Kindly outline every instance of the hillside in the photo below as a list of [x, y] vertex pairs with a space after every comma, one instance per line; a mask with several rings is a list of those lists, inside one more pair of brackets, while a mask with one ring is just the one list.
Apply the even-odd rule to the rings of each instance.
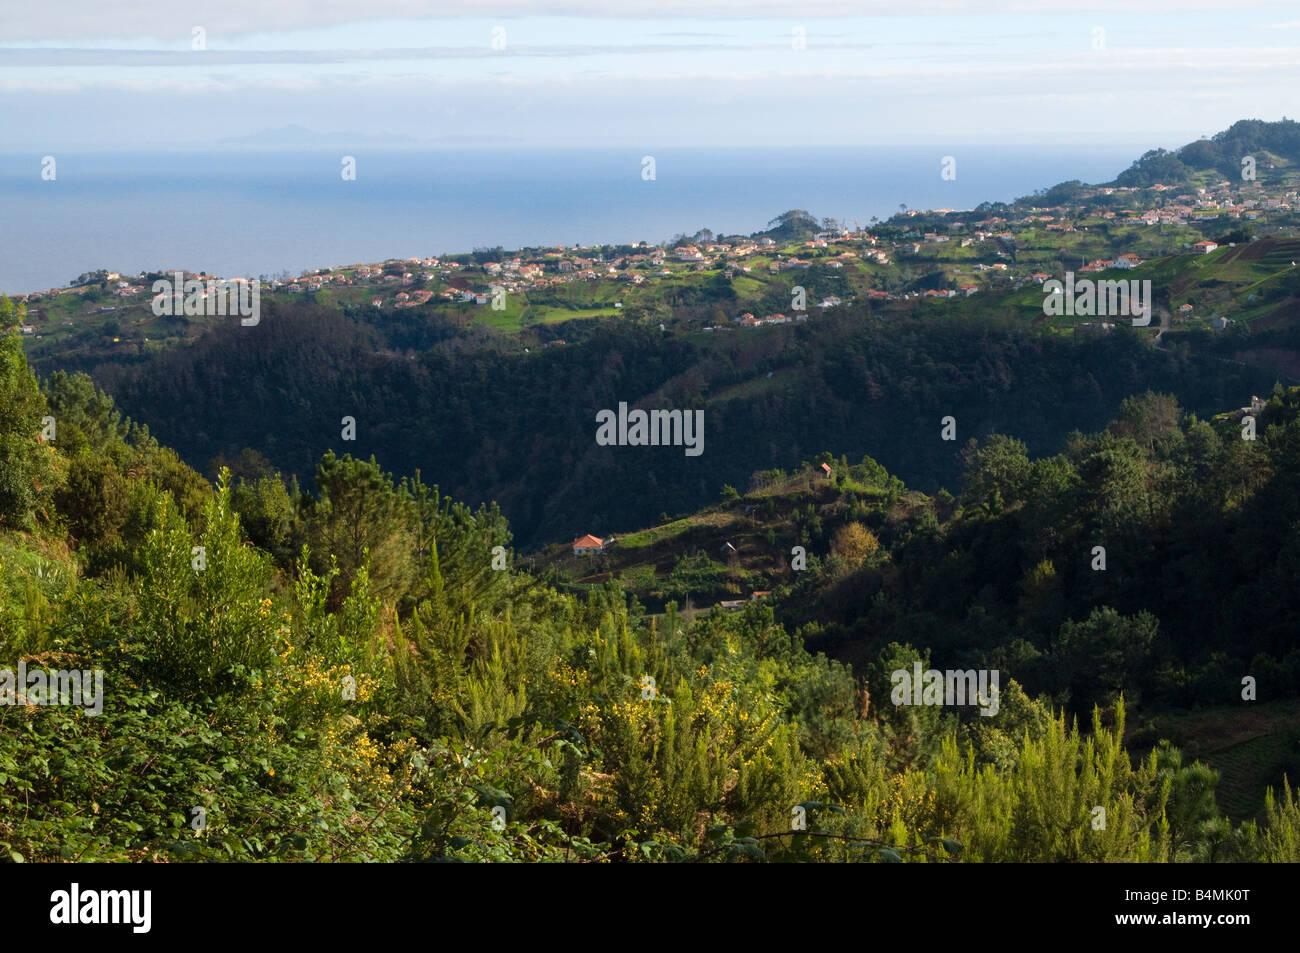
[[1112, 183], [1119, 186], [1144, 186], [1156, 183], [1184, 184], [1206, 180], [1212, 175], [1233, 178], [1241, 177], [1244, 157], [1254, 157], [1257, 169], [1294, 174], [1300, 167], [1300, 123], [1284, 119], [1273, 123], [1256, 120], [1242, 120], [1209, 138], [1195, 141], [1174, 151], [1154, 150], [1147, 152]]
[[[1243, 440], [1240, 410], [1205, 421], [1181, 413], [1171, 398], [1153, 395], [1127, 400], [1103, 433], [1075, 437], [1059, 456], [1031, 460], [1018, 442], [999, 436], [965, 447], [965, 494], [931, 497], [909, 490], [870, 458], [852, 465], [825, 452], [793, 473], [755, 472], [744, 492], [725, 489], [722, 502], [666, 524], [609, 533], [603, 553], [576, 556], [562, 546], [547, 547], [529, 564], [563, 589], [577, 592], [617, 583], [652, 611], [687, 620], [764, 605], [804, 644], [863, 671], [894, 643], [921, 644], [956, 667], [997, 668], [1030, 691], [1083, 716], [1100, 700], [1122, 690], [1129, 702], [1136, 748], [1172, 736], [1222, 773], [1233, 817], [1247, 818], [1264, 809], [1262, 788], [1300, 770], [1300, 718], [1292, 701], [1300, 689], [1300, 651], [1294, 647], [1293, 621], [1300, 608], [1289, 580], [1300, 571], [1293, 540], [1300, 518], [1296, 495], [1295, 435], [1300, 434], [1300, 388], [1278, 391], [1253, 411], [1262, 438]], [[1240, 672], [1269, 683], [1263, 705], [1240, 705]]]
[[[1132, 333], [1065, 337], [1004, 319], [950, 320], [936, 313], [882, 320], [864, 306], [834, 317], [749, 334], [665, 335], [653, 329], [604, 325], [569, 330], [569, 343], [534, 354], [441, 347], [417, 354], [377, 349], [368, 328], [319, 308], [273, 306], [260, 326], [238, 336], [215, 333], [136, 368], [100, 367], [99, 380], [132, 418], [143, 422], [196, 466], [211, 472], [214, 460], [236, 461], [245, 447], [256, 448], [274, 469], [309, 482], [315, 460], [328, 449], [377, 459], [397, 473], [416, 473], [469, 503], [496, 501], [508, 516], [522, 546], [575, 536], [586, 526], [645, 524], [660, 514], [688, 512], [714, 497], [723, 483], [742, 484], [755, 469], [786, 468], [830, 445], [854, 458], [869, 454], [920, 490], [956, 489], [960, 474], [954, 443], [940, 439], [941, 417], [956, 415], [959, 441], [1001, 431], [1024, 439], [1035, 453], [1056, 452], [1073, 429], [1095, 429], [1132, 393], [1151, 388], [1169, 392], [1203, 415], [1240, 400], [1240, 394], [1270, 390], [1278, 376], [1269, 370], [1148, 346]], [[595, 442], [597, 412], [620, 405], [701, 409], [706, 439], [700, 456], [687, 456], [681, 448], [602, 447]], [[344, 440], [343, 417], [356, 419], [356, 440]]]
[[[1246, 122], [1178, 151], [1178, 162], [1201, 178], [1099, 186], [1068, 182], [1012, 203], [961, 212], [908, 210], [859, 231], [792, 209], [752, 236], [682, 235], [679, 244], [477, 250], [471, 254], [315, 269], [297, 279], [267, 281], [256, 326], [201, 314], [158, 314], [152, 284], [175, 276], [84, 274], [71, 286], [1, 304], [24, 329], [24, 346], [38, 372], [86, 370], [122, 407], [211, 479], [223, 460], [312, 482], [315, 463], [327, 449], [375, 458], [397, 473], [420, 474], [468, 502], [498, 502], [525, 547], [571, 538], [591, 526], [645, 525], [660, 515], [691, 513], [758, 469], [791, 468], [828, 446], [854, 460], [868, 454], [919, 491], [958, 490], [961, 469], [951, 444], [935, 438], [942, 417], [955, 416], [961, 441], [1000, 432], [1022, 439], [1034, 455], [1057, 453], [1073, 431], [1102, 427], [1125, 397], [1147, 390], [1172, 393], [1186, 409], [1204, 415], [1300, 377], [1300, 216], [1294, 155], [1295, 122]], [[704, 410], [706, 441], [702, 456], [595, 444], [595, 414], [620, 405]], [[1068, 272], [1083, 280], [1150, 282], [1152, 324], [1047, 314], [1045, 283]], [[1221, 177], [1226, 158], [1247, 147], [1262, 152], [1256, 178]]]
[[[468, 508], [418, 480], [394, 480], [375, 463], [327, 454], [316, 463], [313, 494], [272, 476], [223, 472], [214, 487], [119, 412], [86, 376], [57, 374], [38, 388], [13, 333], [0, 340], [0, 720], [22, 728], [0, 732], [0, 856], [11, 861], [666, 861], [921, 862], [1295, 860], [1300, 805], [1292, 791], [1300, 652], [1294, 646], [1300, 390], [1279, 391], [1258, 410], [1259, 438], [1241, 440], [1237, 421], [1201, 422], [1158, 395], [1127, 401], [1106, 432], [1072, 439], [1060, 457], [1029, 460], [1022, 445], [998, 436], [968, 450], [964, 496], [925, 498], [869, 460], [767, 474], [682, 524], [626, 534], [597, 569], [676, 597], [764, 581], [776, 590], [736, 611], [646, 613], [613, 579], [568, 594], [564, 556], [519, 557], [496, 507]], [[898, 675], [931, 665], [997, 672], [994, 690], [950, 707], [889, 703]], [[691, 554], [724, 536], [736, 542], [734, 567]], [[1095, 805], [1119, 805], [1103, 834], [1089, 821]], [[1089, 569], [1089, 545], [1106, 544], [1108, 569]], [[791, 544], [807, 547], [807, 568], [785, 567]], [[1240, 698], [1241, 672], [1258, 679], [1258, 700]], [[1079, 798], [1061, 800], [1059, 784], [1079, 785]], [[32, 674], [66, 686], [50, 696]], [[790, 826], [801, 810], [815, 838]], [[1065, 715], [1091, 712], [1084, 732]]]

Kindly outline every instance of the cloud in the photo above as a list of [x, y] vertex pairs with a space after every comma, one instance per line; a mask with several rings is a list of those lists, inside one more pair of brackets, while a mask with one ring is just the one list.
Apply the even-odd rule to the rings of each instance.
[[204, 0], [137, 0], [129, 4], [112, 4], [97, 0], [61, 0], [57, 3], [33, 3], [29, 0], [0, 0], [0, 42], [83, 39], [93, 41], [114, 37], [189, 37], [192, 26], [201, 25], [212, 35], [234, 36], [390, 20], [512, 19], [526, 17], [577, 17], [587, 19], [776, 19], [803, 22], [814, 19], [895, 16], [1034, 15], [1177, 14], [1231, 11], [1235, 16], [1251, 10], [1291, 12], [1293, 5], [1274, 0], [1226, 4], [1221, 0], [1056, 0], [1046, 12], [1042, 0], [753, 0], [496, 0], [488, 10], [468, 10], [464, 0], [372, 0], [362, 5], [353, 0], [277, 0], [226, 0], [218, 6]]
[[[99, 4], [70, 0], [57, 7], [64, 30], [52, 46], [0, 48], [0, 113], [6, 116], [6, 149], [109, 141], [133, 124], [124, 118], [176, 111], [172, 100], [230, 130], [280, 126], [288, 116], [314, 128], [333, 128], [341, 116], [360, 133], [429, 125], [461, 137], [517, 136], [529, 143], [640, 141], [777, 145], [814, 136], [817, 142], [1030, 141], [1041, 131], [1082, 141], [1137, 131], [1225, 126], [1243, 115], [1280, 115], [1300, 80], [1300, 45], [1293, 34], [1259, 31], [1265, 22], [1280, 30], [1286, 19], [1245, 2], [1234, 6], [1240, 17], [1141, 17], [1142, 11], [1172, 9], [1172, 3], [1088, 2], [1012, 17], [817, 22], [809, 12], [847, 5], [811, 0], [782, 20], [795, 5], [754, 0], [730, 21], [686, 16], [742, 7], [719, 0], [618, 0], [618, 13], [659, 16], [619, 21], [593, 8], [591, 21], [546, 20], [583, 6], [582, 2], [529, 2], [527, 23], [507, 25], [511, 45], [504, 51], [490, 49], [488, 18], [436, 21], [446, 2], [378, 3], [230, 1], [211, 17], [189, 17], [199, 4], [149, 1], [108, 23]], [[920, 0], [916, 6], [852, 3], [852, 11], [944, 14], [1028, 8], [1019, 0], [963, 4]], [[0, 31], [32, 32], [53, 21], [38, 4], [10, 16], [0, 12]], [[208, 50], [190, 51], [191, 18], [207, 30]], [[790, 24], [807, 25], [808, 50], [791, 51]], [[1108, 48], [1091, 50], [1091, 26], [1107, 23]], [[234, 43], [222, 23], [258, 30]], [[526, 6], [503, 0], [502, 17]], [[453, 122], [439, 110], [450, 103], [458, 109]], [[1079, 8], [1085, 14], [1061, 19], [1056, 12]], [[1212, 99], [1214, 109], [1197, 116], [1197, 106]], [[17, 9], [15, 0], [0, 0], [0, 11]]]
[[[135, 49], [31, 48], [4, 51], [4, 65], [9, 68], [38, 68], [79, 66], [167, 67], [181, 66], [322, 64], [375, 61], [438, 60], [490, 60], [507, 63], [513, 58], [542, 57], [576, 58], [610, 54], [637, 55], [682, 52], [684, 47], [664, 44], [592, 45], [534, 45], [514, 44], [504, 51], [496, 51], [486, 46], [471, 47], [457, 46], [407, 48], [310, 50], [292, 49], [262, 50], [139, 50]], [[688, 46], [689, 51], [732, 51], [755, 47], [710, 44]]]

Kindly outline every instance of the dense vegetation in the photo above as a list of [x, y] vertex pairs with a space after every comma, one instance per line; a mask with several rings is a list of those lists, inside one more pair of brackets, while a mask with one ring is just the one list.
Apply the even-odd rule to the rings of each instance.
[[[932, 500], [900, 494], [901, 483], [869, 459], [859, 466], [836, 465], [839, 489], [764, 522], [773, 556], [801, 544], [824, 559], [806, 574], [785, 569], [760, 584], [782, 583], [780, 617], [814, 647], [848, 659], [869, 659], [893, 641], [924, 645], [959, 668], [998, 668], [1080, 716], [1123, 695], [1142, 708], [1240, 704], [1243, 677], [1253, 676], [1269, 699], [1300, 697], [1300, 652], [1293, 629], [1300, 602], [1293, 580], [1300, 577], [1300, 389], [1279, 390], [1258, 415], [1256, 439], [1241, 439], [1242, 424], [1229, 419], [1214, 424], [1183, 413], [1167, 394], [1126, 399], [1109, 427], [1093, 436], [1073, 435], [1059, 455], [1030, 460], [1022, 442], [1000, 435], [967, 444], [963, 495]], [[761, 491], [731, 503], [733, 511], [748, 506], [762, 522], [766, 495]]]
[[[1087, 861], [1300, 861], [1300, 654], [1293, 632], [1300, 605], [1300, 391], [1273, 383], [1297, 367], [1295, 240], [1208, 218], [1166, 230], [1123, 223], [1137, 197], [1068, 181], [1034, 195], [961, 213], [904, 213], [872, 230], [905, 259], [888, 266], [803, 242], [838, 225], [795, 209], [769, 222], [771, 256], [809, 255], [793, 273], [764, 258], [683, 266], [628, 287], [594, 280], [538, 287], [486, 320], [465, 302], [375, 308], [370, 285], [267, 298], [257, 327], [154, 315], [116, 295], [107, 270], [79, 276], [85, 294], [0, 302], [3, 329], [26, 323], [38, 382], [14, 333], [0, 345], [0, 860]], [[932, 303], [918, 294], [967, 282], [980, 255], [1051, 272], [1123, 248], [1154, 283], [1161, 333], [1048, 322], [1037, 282], [982, 276], [977, 295]], [[1296, 122], [1241, 122], [1211, 139], [1143, 156], [1115, 184], [1212, 186], [1252, 154], [1273, 179], [1300, 161]], [[596, 444], [596, 412], [631, 407], [704, 409], [704, 452]], [[899, 704], [893, 676], [914, 668], [1001, 673], [996, 704]], [[18, 668], [103, 671], [102, 711], [3, 697]], [[985, 246], [911, 240], [1046, 205], [1080, 212], [1077, 232], [1028, 227]], [[805, 323], [732, 331], [739, 311], [786, 312], [796, 280], [810, 299], [843, 298]], [[480, 247], [426, 287], [477, 288], [505, 250]], [[1205, 757], [1185, 724], [1196, 720], [1236, 739]], [[557, 541], [619, 533], [601, 555], [581, 558]], [[1238, 246], [1203, 256], [1175, 253], [1202, 232]], [[1246, 440], [1235, 406], [1270, 393]], [[1211, 314], [1232, 314], [1236, 325], [1211, 335]]]
[[1243, 156], [1254, 156], [1262, 165], [1271, 155], [1289, 165], [1300, 163], [1300, 123], [1285, 118], [1280, 121], [1242, 120], [1211, 137], [1190, 143], [1173, 152], [1162, 149], [1150, 150], [1116, 178], [1114, 185], [1144, 187], [1157, 183], [1175, 185], [1190, 182], [1201, 172], [1210, 170], [1230, 179], [1237, 179], [1241, 173]]
[[[140, 365], [100, 364], [95, 376], [123, 408], [212, 479], [220, 461], [234, 462], [247, 446], [264, 455], [273, 467], [311, 486], [316, 462], [328, 449], [379, 459], [398, 473], [422, 472], [461, 501], [500, 504], [522, 546], [645, 525], [660, 515], [690, 512], [713, 500], [722, 484], [743, 485], [754, 470], [792, 466], [829, 446], [854, 458], [868, 453], [917, 489], [955, 488], [961, 476], [960, 442], [992, 433], [1014, 434], [1036, 455], [1058, 452], [1071, 430], [1103, 427], [1125, 397], [1148, 389], [1172, 393], [1189, 409], [1204, 416], [1271, 388], [1275, 374], [1239, 364], [1149, 348], [1133, 334], [1064, 338], [999, 317], [922, 313], [914, 317], [874, 317], [866, 305], [758, 335], [664, 335], [653, 327], [618, 322], [566, 327], [567, 344], [535, 353], [455, 339], [400, 346], [384, 336], [407, 333], [323, 307], [270, 305], [257, 328], [216, 326], [193, 346], [169, 349]], [[686, 458], [681, 449], [596, 446], [596, 413], [624, 401], [631, 406], [705, 409], [705, 452]], [[957, 420], [959, 443], [940, 440], [941, 418], [951, 413]], [[356, 419], [356, 441], [340, 440], [345, 415]]]
[[[1125, 707], [1107, 682], [1088, 731], [1005, 679], [997, 719], [887, 704], [889, 673], [931, 655], [892, 641], [861, 675], [804, 647], [759, 603], [738, 614], [649, 618], [614, 585], [565, 596], [511, 565], [509, 528], [493, 506], [470, 510], [414, 477], [396, 482], [374, 462], [325, 454], [308, 495], [244, 458], [244, 475], [223, 472], [215, 488], [118, 412], [84, 375], [55, 374], [39, 389], [14, 335], [0, 341], [0, 667], [101, 668], [106, 676], [102, 715], [60, 706], [0, 707], [0, 857], [15, 860], [273, 859], [294, 860], [1077, 860], [1300, 859], [1300, 803], [1284, 785], [1257, 821], [1232, 825], [1216, 807], [1214, 773], [1163, 744], [1135, 765], [1122, 747]], [[995, 554], [1022, 506], [1040, 499], [1023, 485], [1069, 485], [1059, 462], [1022, 466], [1017, 446], [995, 442], [976, 465], [968, 507], [988, 511], [963, 531]], [[1119, 436], [1082, 457], [1129, 488], [1146, 432]], [[1292, 451], [1297, 424], [1290, 422], [1243, 461], [1256, 497], [1270, 493], [1267, 467]], [[866, 536], [848, 534], [837, 548], [866, 558]], [[1051, 589], [1026, 609], [1051, 617]], [[1212, 499], [1249, 507], [1242, 489]], [[1173, 436], [1163, 423], [1154, 430], [1157, 445]], [[1085, 623], [1077, 647], [1098, 635]], [[1124, 530], [1128, 508], [1109, 514]]]

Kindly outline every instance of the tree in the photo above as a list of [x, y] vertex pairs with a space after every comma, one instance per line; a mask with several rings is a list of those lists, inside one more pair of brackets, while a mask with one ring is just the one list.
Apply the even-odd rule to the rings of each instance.
[[1176, 397], [1169, 394], [1155, 394], [1149, 391], [1141, 395], [1124, 398], [1109, 429], [1118, 436], [1131, 438], [1146, 451], [1153, 451], [1161, 442], [1173, 437], [1182, 438], [1179, 426], [1180, 411]]
[[232, 507], [239, 513], [242, 524], [251, 542], [272, 555], [278, 566], [287, 567], [301, 544], [299, 523], [294, 503], [278, 473], [253, 479], [240, 479], [232, 492]]
[[[880, 724], [885, 744], [884, 756], [891, 769], [900, 771], [911, 766], [920, 766], [938, 747], [941, 740], [938, 733], [943, 706], [913, 704], [912, 685], [915, 669], [913, 664], [919, 661], [923, 672], [930, 669], [930, 651], [919, 652], [910, 646], [893, 642], [883, 648], [868, 677], [869, 692]], [[899, 702], [893, 702], [896, 691]]]
[[12, 332], [0, 339], [0, 525], [21, 528], [30, 528], [38, 515], [49, 516], [49, 499], [58, 479], [54, 449], [41, 437], [48, 406], [28, 366], [19, 336]]
[[879, 550], [879, 541], [873, 532], [859, 522], [850, 522], [839, 528], [832, 537], [831, 546], [832, 554], [842, 557], [853, 568], [858, 568]]
[[[1064, 712], [1050, 722], [1044, 735], [1024, 739], [1017, 772], [1010, 778], [1016, 800], [1010, 813], [1012, 828], [1008, 843], [1018, 860], [1061, 862], [1135, 860], [1151, 859], [1151, 828], [1165, 805], [1156, 792], [1154, 761], [1135, 769], [1122, 746], [1125, 712], [1122, 698], [1116, 705], [1114, 727], [1103, 726], [1099, 709], [1092, 710], [1092, 733], [1086, 735], [1067, 723]], [[1104, 826], [1095, 826], [1099, 807], [1104, 813]]]
[[125, 478], [110, 459], [92, 454], [80, 454], [69, 465], [67, 482], [55, 496], [60, 512], [66, 520], [69, 533], [80, 547], [106, 544], [110, 547], [119, 540], [119, 533], [128, 518], [129, 487]]
[[1216, 858], [1195, 855], [1204, 845], [1208, 827], [1220, 817], [1215, 795], [1220, 774], [1200, 762], [1185, 766], [1182, 753], [1167, 740], [1162, 740], [1154, 752], [1158, 784], [1168, 782], [1169, 789], [1165, 812], [1169, 827], [1170, 845], [1176, 856], [1181, 850], [1190, 853], [1198, 860], [1211, 860]]
[[994, 434], [989, 436], [983, 445], [977, 447], [973, 443], [966, 449], [965, 500], [968, 505], [983, 504], [995, 494], [1007, 505], [1023, 499], [1025, 487], [1031, 472], [1031, 466], [1024, 442], [999, 434]]
[[400, 600], [415, 579], [414, 541], [409, 528], [412, 512], [411, 499], [395, 489], [390, 475], [383, 472], [372, 455], [369, 461], [354, 460], [350, 454], [338, 459], [331, 450], [320, 461], [316, 470], [316, 484], [319, 494], [308, 519], [310, 544], [317, 572], [328, 571], [330, 557], [337, 559], [339, 573], [332, 596], [335, 605], [342, 601], [361, 567], [368, 565], [372, 591], [392, 602]]
[[789, 210], [776, 217], [769, 222], [766, 234], [777, 241], [802, 238], [816, 233], [819, 229], [819, 224], [817, 219], [805, 210]]
[[69, 449], [73, 430], [79, 432], [88, 447], [103, 453], [112, 445], [122, 443], [127, 434], [127, 427], [116, 408], [113, 398], [99, 389], [88, 374], [79, 372], [70, 374], [58, 369], [47, 380], [44, 388], [50, 414], [56, 418], [58, 430], [58, 446], [66, 453]]
[[147, 674], [186, 694], [225, 690], [243, 685], [249, 673], [273, 664], [276, 649], [268, 593], [273, 573], [266, 555], [244, 544], [238, 518], [231, 505], [227, 471], [223, 471], [216, 494], [210, 494], [204, 512], [204, 530], [195, 535], [166, 493], [157, 493], [155, 528], [148, 534], [141, 552], [142, 571], [135, 583], [140, 615], [138, 630], [148, 650]]
[[1097, 540], [1114, 540], [1129, 537], [1139, 530], [1151, 510], [1152, 499], [1147, 486], [1147, 475], [1143, 453], [1131, 439], [1103, 436], [1097, 449], [1082, 459], [1078, 466], [1081, 502], [1088, 519], [1088, 528]]
[[1145, 672], [1148, 668], [1159, 625], [1158, 620], [1148, 612], [1126, 617], [1107, 605], [1094, 609], [1084, 622], [1067, 621], [1062, 626], [1050, 657], [1059, 681], [1069, 688], [1072, 709], [1082, 712], [1094, 706], [1110, 704], [1121, 692], [1131, 697], [1138, 693]]

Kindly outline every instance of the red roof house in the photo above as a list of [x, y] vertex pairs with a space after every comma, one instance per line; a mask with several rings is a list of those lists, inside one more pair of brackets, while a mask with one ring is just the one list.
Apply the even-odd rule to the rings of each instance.
[[574, 540], [572, 545], [574, 555], [587, 555], [594, 552], [597, 553], [603, 552], [604, 546], [604, 542], [601, 538], [588, 534]]

